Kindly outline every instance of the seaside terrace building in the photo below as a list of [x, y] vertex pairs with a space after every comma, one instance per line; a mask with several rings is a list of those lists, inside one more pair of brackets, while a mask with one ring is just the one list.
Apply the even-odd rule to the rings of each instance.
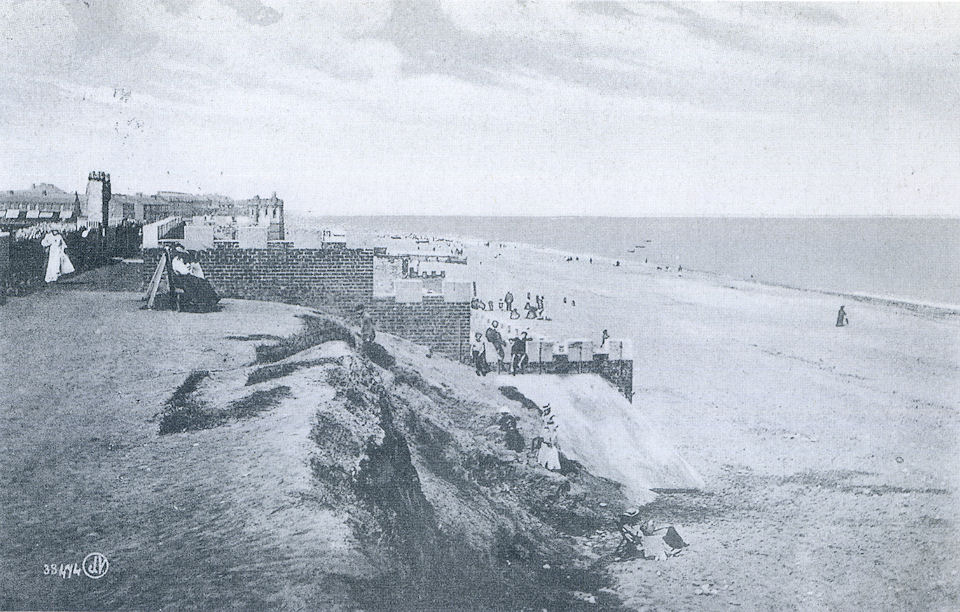
[[23, 190], [0, 190], [0, 226], [11, 229], [16, 229], [44, 222], [76, 222], [81, 214], [82, 203], [79, 194], [66, 192], [51, 184], [40, 183]]
[[218, 194], [192, 194], [170, 191], [160, 191], [153, 195], [113, 193], [110, 173], [95, 171], [89, 174], [84, 196], [76, 192], [70, 193], [48, 183], [35, 184], [25, 190], [7, 190], [0, 192], [0, 225], [11, 230], [44, 222], [67, 222], [90, 227], [115, 227], [125, 222], [150, 223], [167, 218], [176, 217], [193, 224], [211, 225], [218, 228], [218, 234], [235, 234], [238, 226], [256, 226], [267, 228], [268, 240], [283, 240], [285, 235], [283, 210], [284, 202], [274, 193], [270, 198], [262, 199], [258, 196], [249, 199], [237, 200]]

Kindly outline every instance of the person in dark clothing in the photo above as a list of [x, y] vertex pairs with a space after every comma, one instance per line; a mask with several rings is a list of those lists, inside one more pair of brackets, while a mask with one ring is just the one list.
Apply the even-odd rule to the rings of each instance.
[[610, 337], [607, 329], [603, 329], [605, 330], [602, 330], [602, 334], [600, 346], [601, 348], [604, 347], [605, 343]]
[[512, 292], [508, 291], [504, 297], [504, 302], [506, 306], [506, 311], [512, 311], [513, 307], [514, 296], [513, 296]]
[[839, 327], [845, 326], [849, 324], [849, 321], [845, 312], [844, 306], [842, 304], [837, 315], [836, 326]]
[[499, 322], [497, 321], [492, 321], [485, 333], [486, 338], [494, 347], [498, 356], [498, 374], [502, 369], [502, 365], [505, 358], [505, 350], [506, 343], [498, 330]]
[[511, 338], [511, 355], [512, 359], [511, 370], [511, 374], [523, 373], [524, 368], [529, 360], [526, 350], [526, 343], [532, 340], [528, 336], [527, 332], [524, 332], [518, 337]]
[[172, 252], [171, 267], [175, 276], [173, 283], [183, 291], [180, 301], [181, 310], [192, 312], [209, 312], [218, 310], [219, 297], [211, 285], [205, 278], [197, 258], [178, 243]]

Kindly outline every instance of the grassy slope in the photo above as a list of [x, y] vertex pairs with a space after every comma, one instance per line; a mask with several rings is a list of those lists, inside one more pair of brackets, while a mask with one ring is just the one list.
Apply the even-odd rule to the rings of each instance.
[[[527, 454], [507, 450], [495, 422], [506, 401], [494, 386], [473, 379], [467, 367], [425, 356], [421, 348], [386, 336], [383, 343], [399, 362], [386, 371], [337, 340], [285, 358], [308, 365], [248, 386], [255, 365], [255, 344], [240, 337], [288, 336], [300, 328], [306, 308], [227, 300], [223, 312], [204, 315], [141, 311], [137, 294], [50, 290], [9, 302], [4, 308], [3, 340], [7, 358], [0, 382], [5, 394], [0, 421], [0, 500], [4, 519], [0, 527], [0, 608], [254, 607], [449, 606], [577, 606], [572, 589], [591, 591], [603, 602], [616, 605], [599, 573], [590, 571], [591, 553], [575, 540], [607, 525], [624, 503], [617, 486], [581, 471], [565, 477], [540, 469]], [[198, 368], [211, 374], [196, 381], [195, 397], [223, 417], [211, 428], [159, 436], [159, 414], [175, 389]], [[94, 550], [108, 555], [111, 571], [100, 581], [44, 577], [44, 563], [75, 563]], [[237, 420], [229, 408], [250, 394], [286, 386], [291, 393], [275, 407]], [[538, 432], [537, 415], [514, 405], [525, 441]]]

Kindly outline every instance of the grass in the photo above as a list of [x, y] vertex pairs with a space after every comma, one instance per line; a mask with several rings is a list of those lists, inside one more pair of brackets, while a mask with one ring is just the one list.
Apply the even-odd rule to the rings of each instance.
[[234, 421], [250, 418], [278, 405], [281, 400], [290, 395], [290, 387], [280, 386], [267, 390], [260, 390], [233, 402], [223, 409], [212, 409], [196, 393], [201, 382], [209, 376], [209, 371], [199, 370], [191, 373], [166, 402], [160, 419], [159, 430], [160, 435], [164, 435], [212, 428]]
[[508, 399], [520, 402], [524, 408], [535, 411], [538, 415], [542, 413], [542, 409], [534, 402], [518, 391], [517, 387], [511, 386], [502, 386], [498, 388], [502, 395]]
[[304, 322], [304, 328], [296, 334], [280, 339], [276, 344], [258, 345], [256, 349], [256, 363], [260, 364], [277, 362], [307, 349], [327, 342], [339, 340], [344, 342], [352, 348], [356, 348], [356, 340], [354, 335], [346, 326], [330, 319], [307, 315], [299, 316]]
[[269, 380], [286, 376], [300, 369], [326, 364], [333, 363], [342, 364], [342, 359], [338, 357], [328, 357], [315, 359], [263, 366], [255, 370], [249, 374], [245, 386], [254, 385]]

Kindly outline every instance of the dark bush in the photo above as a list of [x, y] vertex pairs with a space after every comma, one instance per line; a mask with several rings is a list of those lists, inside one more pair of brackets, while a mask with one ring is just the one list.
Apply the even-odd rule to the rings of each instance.
[[233, 402], [225, 409], [210, 409], [204, 401], [195, 395], [201, 381], [210, 375], [208, 371], [195, 371], [190, 374], [165, 403], [160, 420], [159, 431], [161, 435], [206, 429], [219, 426], [229, 421], [250, 418], [277, 405], [284, 398], [291, 394], [289, 386], [280, 386], [267, 390], [256, 391], [245, 397]]
[[368, 342], [363, 345], [362, 353], [374, 363], [385, 369], [389, 369], [395, 365], [396, 359], [380, 344], [373, 342]]
[[356, 340], [353, 333], [345, 326], [333, 320], [309, 315], [301, 315], [300, 317], [304, 322], [304, 328], [298, 333], [281, 339], [276, 344], [260, 345], [256, 346], [256, 363], [274, 363], [312, 347], [326, 342], [338, 340], [342, 341], [352, 348], [356, 348]]

